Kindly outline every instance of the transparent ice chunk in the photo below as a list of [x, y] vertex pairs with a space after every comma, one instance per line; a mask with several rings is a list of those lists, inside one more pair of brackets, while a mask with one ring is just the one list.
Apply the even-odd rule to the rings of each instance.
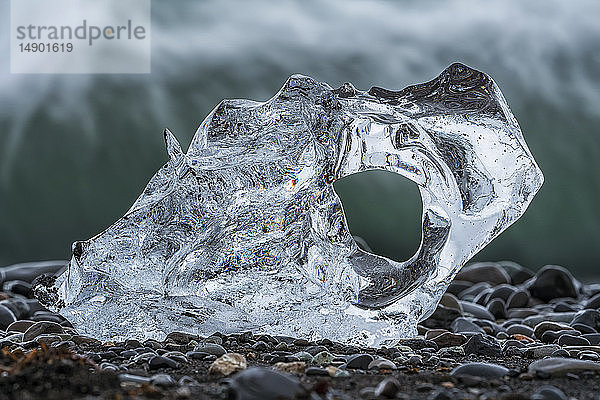
[[[375, 87], [364, 93], [348, 83], [337, 89], [302, 75], [293, 75], [273, 98], [263, 103], [245, 100], [224, 100], [206, 118], [197, 131], [186, 154], [170, 131], [164, 132], [169, 160], [154, 176], [128, 212], [105, 231], [86, 241], [75, 242], [69, 267], [46, 292], [43, 299], [70, 320], [79, 331], [107, 340], [127, 337], [160, 338], [174, 329], [206, 335], [215, 332], [253, 331], [314, 339], [324, 337], [349, 343], [379, 345], [384, 341], [416, 334], [416, 323], [430, 314], [455, 274], [472, 256], [521, 216], [544, 180], [499, 89], [489, 76], [461, 64], [453, 64], [430, 82], [395, 91]], [[402, 263], [361, 250], [349, 231], [341, 202], [332, 183], [344, 176], [378, 168], [405, 176], [418, 185], [423, 203], [422, 242], [416, 254]]]

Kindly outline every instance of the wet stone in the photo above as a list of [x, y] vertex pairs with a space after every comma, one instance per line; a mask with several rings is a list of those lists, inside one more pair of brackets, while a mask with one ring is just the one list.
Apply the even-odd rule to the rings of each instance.
[[170, 358], [162, 356], [152, 356], [148, 361], [148, 365], [150, 370], [158, 369], [163, 368], [178, 368], [178, 363]]
[[369, 370], [377, 370], [384, 369], [393, 370], [397, 369], [397, 366], [391, 361], [387, 359], [383, 358], [377, 358], [370, 362], [367, 368]]
[[510, 335], [520, 334], [523, 335], [533, 338], [534, 336], [534, 330], [531, 328], [525, 325], [519, 324], [515, 324], [507, 328], [506, 332]]
[[[571, 322], [571, 326], [575, 327], [575, 324], [581, 324], [585, 325], [589, 327], [594, 331], [600, 330], [600, 311], [591, 309], [587, 309], [581, 311], [576, 314]], [[585, 332], [588, 333], [595, 333], [593, 332]]]
[[486, 282], [492, 285], [497, 285], [505, 283], [510, 283], [510, 277], [503, 268], [494, 263], [475, 263], [463, 267], [456, 276], [454, 279], [471, 282]]
[[535, 277], [528, 281], [528, 287], [532, 296], [544, 301], [548, 301], [557, 298], [562, 298], [569, 297], [574, 298], [578, 297], [580, 284], [571, 274], [568, 270], [560, 266], [549, 265], [544, 267], [537, 273]]
[[542, 386], [531, 396], [531, 400], [568, 400], [567, 396], [565, 395], [563, 391], [553, 386], [549, 385], [547, 386]]
[[531, 373], [552, 376], [563, 376], [569, 373], [577, 373], [585, 371], [600, 371], [600, 364], [591, 361], [563, 358], [546, 358], [535, 361], [529, 365], [529, 372]]
[[459, 334], [449, 332], [445, 332], [431, 339], [437, 344], [439, 348], [457, 346], [464, 344], [467, 340], [466, 336]]
[[5, 330], [14, 322], [18, 319], [16, 317], [15, 314], [9, 308], [3, 305], [0, 305], [0, 329]]
[[484, 378], [499, 378], [505, 376], [508, 372], [508, 368], [500, 365], [488, 363], [475, 362], [471, 363], [463, 364], [455, 368], [449, 375], [456, 376], [462, 376], [466, 375], [479, 377]]
[[33, 340], [40, 335], [44, 334], [57, 333], [63, 333], [64, 331], [63, 327], [57, 323], [46, 321], [37, 322], [29, 327], [24, 334], [23, 339], [25, 341]]
[[460, 303], [463, 309], [463, 315], [471, 315], [476, 318], [494, 321], [495, 318], [485, 307], [477, 304], [461, 301]]
[[152, 376], [150, 381], [152, 385], [168, 388], [168, 387], [172, 387], [177, 385], [177, 382], [174, 378], [167, 374], [157, 374]]
[[476, 334], [471, 337], [464, 346], [465, 354], [472, 354], [490, 356], [498, 356], [502, 354], [501, 348], [498, 342], [494, 339], [488, 336], [484, 336], [480, 334]]
[[319, 376], [329, 376], [329, 373], [327, 369], [320, 367], [312, 366], [307, 368], [306, 367], [305, 373], [306, 375]]
[[206, 353], [219, 357], [227, 353], [226, 352], [226, 351], [221, 345], [213, 343], [199, 343], [194, 349], [195, 352], [199, 352]]
[[366, 354], [355, 354], [347, 358], [346, 368], [351, 369], [356, 369], [367, 370], [370, 363], [374, 360], [373, 356]]
[[509, 309], [518, 308], [522, 308], [527, 307], [530, 298], [529, 293], [523, 290], [517, 290], [510, 295], [507, 300], [507, 308]]
[[399, 381], [393, 377], [389, 377], [380, 382], [376, 387], [374, 393], [375, 397], [390, 398], [396, 398], [397, 393], [401, 391], [401, 385]]
[[253, 367], [239, 373], [229, 381], [229, 387], [230, 397], [239, 400], [268, 400], [302, 398], [309, 398], [307, 391], [302, 385], [298, 379], [290, 375], [285, 374], [266, 368]]
[[554, 332], [567, 329], [571, 329], [571, 327], [567, 325], [559, 323], [546, 321], [547, 322], [541, 322], [534, 326], [534, 334], [536, 338], [541, 339], [544, 332], [549, 331], [554, 331]]
[[452, 332], [457, 333], [485, 333], [482, 328], [477, 325], [466, 318], [460, 317], [453, 322], [451, 326]]
[[487, 306], [488, 311], [491, 313], [496, 320], [501, 319], [505, 319], [506, 317], [506, 308], [503, 300], [498, 298], [495, 298], [489, 302]]
[[209, 369], [209, 373], [217, 375], [227, 376], [235, 372], [240, 371], [246, 369], [247, 365], [246, 359], [243, 355], [236, 353], [226, 353], [215, 360], [212, 364]]
[[583, 337], [579, 336], [575, 336], [567, 334], [562, 334], [558, 339], [558, 344], [564, 346], [581, 346], [590, 345], [589, 341]]

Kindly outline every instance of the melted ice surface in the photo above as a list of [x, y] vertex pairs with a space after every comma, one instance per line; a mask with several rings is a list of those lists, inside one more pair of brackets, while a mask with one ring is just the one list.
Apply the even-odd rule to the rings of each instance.
[[[416, 334], [416, 323], [430, 314], [455, 274], [472, 256], [521, 216], [544, 180], [498, 87], [489, 76], [460, 64], [453, 64], [434, 80], [399, 91], [374, 88], [365, 93], [348, 84], [336, 89], [305, 76], [293, 75], [273, 98], [263, 103], [244, 100], [224, 100], [202, 122], [186, 154], [169, 130], [164, 131], [170, 160], [158, 171], [129, 211], [106, 230], [87, 241], [75, 242], [70, 267], [57, 281], [53, 307], [69, 319], [80, 332], [105, 339], [162, 337], [174, 329], [207, 335], [216, 331], [235, 332], [247, 330], [315, 339], [324, 337], [349, 343], [379, 345], [390, 339]], [[422, 241], [416, 255], [402, 263], [360, 250], [348, 230], [342, 205], [332, 185], [339, 178], [371, 169], [383, 169], [403, 175], [418, 185], [423, 203]]]

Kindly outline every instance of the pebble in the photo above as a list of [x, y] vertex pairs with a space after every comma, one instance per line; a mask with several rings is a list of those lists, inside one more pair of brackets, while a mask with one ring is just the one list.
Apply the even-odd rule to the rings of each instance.
[[590, 361], [565, 358], [557, 358], [553, 357], [539, 360], [532, 362], [529, 366], [528, 371], [533, 374], [540, 374], [543, 376], [563, 376], [569, 373], [574, 373], [586, 371], [600, 371], [600, 364]]
[[199, 339], [198, 335], [191, 334], [183, 332], [175, 331], [170, 333], [166, 336], [165, 341], [169, 341], [178, 344], [185, 344], [187, 345], [190, 341], [194, 340], [198, 341]]
[[13, 323], [17, 321], [17, 317], [15, 315], [13, 311], [4, 305], [0, 304], [0, 329], [5, 330]]
[[535, 275], [533, 271], [518, 264], [514, 262], [510, 261], [501, 261], [496, 263], [503, 268], [508, 274], [511, 280], [512, 284], [517, 285], [523, 283], [531, 278]]
[[[600, 311], [593, 309], [587, 309], [581, 311], [576, 314], [571, 322], [571, 326], [575, 327], [576, 324], [582, 324], [590, 327], [593, 331], [597, 331], [600, 327]], [[585, 332], [588, 333], [595, 333], [593, 332]]]
[[483, 329], [477, 325], [466, 318], [462, 317], [458, 317], [451, 325], [452, 332], [457, 333], [485, 333]]
[[558, 343], [559, 345], [568, 346], [581, 346], [590, 345], [590, 343], [586, 338], [579, 336], [575, 336], [567, 334], [562, 334], [558, 339]]
[[534, 327], [538, 324], [542, 322], [551, 322], [567, 324], [571, 322], [575, 315], [575, 312], [568, 312], [556, 313], [552, 312], [550, 313], [544, 313], [537, 315], [533, 315], [524, 319], [522, 323], [529, 326]]
[[600, 358], [600, 357], [596, 352], [590, 351], [582, 351], [577, 354], [577, 358], [583, 360], [598, 361]]
[[320, 367], [312, 366], [307, 368], [306, 367], [305, 373], [306, 375], [319, 376], [329, 376], [329, 373], [327, 369]]
[[305, 371], [307, 366], [305, 362], [297, 361], [295, 362], [279, 362], [274, 365], [273, 368], [279, 371], [289, 373], [294, 373], [301, 374]]
[[151, 370], [163, 368], [178, 368], [179, 364], [175, 361], [170, 358], [162, 356], [152, 356], [148, 361], [149, 369]]
[[43, 334], [60, 333], [64, 333], [63, 327], [57, 323], [53, 322], [45, 321], [39, 321], [30, 326], [25, 332], [23, 338], [24, 341], [29, 341], [34, 339], [38, 336]]
[[520, 334], [523, 335], [527, 336], [531, 338], [534, 337], [534, 331], [532, 328], [525, 325], [519, 324], [515, 324], [507, 328], [506, 332], [510, 335]]
[[309, 353], [302, 351], [300, 352], [298, 352], [292, 355], [292, 357], [294, 357], [300, 361], [307, 362], [307, 363], [312, 362], [313, 358], [313, 356]]
[[440, 304], [448, 308], [457, 310], [462, 313], [463, 310], [457, 297], [450, 293], [445, 293], [442, 297], [439, 304]]
[[499, 378], [504, 376], [510, 371], [506, 367], [496, 364], [477, 362], [462, 364], [451, 371], [450, 375], [455, 376], [461, 376], [466, 375], [479, 377], [484, 378]]
[[28, 328], [34, 324], [35, 324], [35, 321], [25, 320], [19, 320], [12, 323], [7, 327], [6, 331], [9, 332], [19, 332], [24, 333]]
[[427, 348], [433, 348], [437, 350], [437, 345], [433, 341], [420, 338], [411, 338], [409, 339], [401, 339], [398, 341], [398, 345], [410, 347], [413, 350], [419, 350]]
[[568, 270], [563, 267], [554, 265], [548, 265], [539, 270], [535, 277], [529, 280], [526, 285], [532, 296], [546, 302], [553, 299], [566, 297], [577, 298], [579, 293], [579, 289], [581, 285], [572, 275]]
[[119, 380], [122, 382], [129, 382], [143, 384], [150, 383], [152, 378], [132, 374], [124, 373], [121, 374], [119, 374]]
[[307, 391], [297, 378], [267, 368], [251, 367], [235, 375], [229, 382], [229, 398], [240, 400], [269, 400], [303, 398], [310, 398]]
[[462, 301], [460, 303], [463, 309], [463, 315], [470, 315], [476, 318], [488, 320], [492, 321], [495, 320], [494, 316], [485, 307], [478, 304]]
[[506, 312], [506, 307], [503, 299], [497, 298], [495, 298], [488, 303], [487, 308], [490, 313], [496, 320], [501, 319], [505, 319], [507, 315]]
[[528, 306], [530, 297], [528, 292], [523, 290], [517, 290], [510, 295], [506, 301], [506, 305], [508, 309], [519, 308], [523, 308]]
[[420, 323], [425, 327], [430, 328], [436, 328], [449, 329], [453, 321], [463, 315], [457, 310], [438, 305], [431, 316], [430, 316], [425, 320]]
[[511, 281], [510, 277], [504, 269], [495, 263], [481, 262], [483, 263], [476, 263], [465, 266], [459, 271], [455, 278], [457, 280], [472, 282], [486, 282], [492, 285], [499, 285], [505, 283], [510, 283]]
[[227, 352], [224, 347], [218, 344], [214, 343], [209, 343], [203, 342], [195, 346], [194, 351], [196, 352], [200, 352], [210, 354], [219, 357], [227, 353]]
[[449, 332], [445, 332], [436, 336], [432, 339], [438, 346], [438, 348], [449, 347], [454, 346], [458, 346], [466, 343], [467, 339], [465, 335]]
[[560, 346], [555, 344], [551, 344], [547, 345], [542, 345], [532, 346], [525, 349], [523, 355], [528, 358], [533, 358], [535, 359], [545, 357], [550, 355], [557, 350], [560, 349]]
[[480, 334], [476, 334], [471, 337], [466, 343], [464, 347], [465, 354], [471, 354], [491, 356], [500, 356], [502, 352], [501, 348], [499, 344], [495, 339], [488, 336], [484, 336]]
[[597, 293], [586, 301], [585, 304], [584, 308], [587, 309], [599, 309], [600, 307], [600, 293]]
[[335, 356], [327, 351], [322, 351], [314, 356], [312, 359], [312, 363], [319, 365], [328, 365], [332, 363], [332, 362], [335, 358]]
[[369, 370], [378, 370], [383, 369], [394, 370], [398, 369], [394, 362], [384, 358], [377, 358], [370, 362], [367, 368]]
[[238, 353], [226, 353], [215, 360], [212, 364], [209, 369], [209, 373], [217, 375], [227, 376], [235, 372], [243, 370], [247, 368], [246, 358], [242, 355]]
[[478, 294], [487, 289], [491, 288], [490, 284], [486, 282], [479, 282], [471, 285], [463, 290], [458, 294], [458, 298], [462, 300], [468, 301], [472, 301]]
[[551, 354], [550, 357], [570, 357], [570, 353], [567, 350], [563, 349], [558, 349]]
[[582, 337], [586, 338], [590, 343], [592, 345], [600, 345], [600, 333], [593, 333], [589, 334], [583, 334]]
[[376, 387], [374, 393], [375, 397], [392, 398], [396, 398], [397, 393], [399, 393], [401, 389], [401, 385], [399, 381], [392, 377], [388, 377], [381, 381]]
[[346, 368], [351, 369], [356, 369], [367, 370], [370, 364], [374, 359], [372, 355], [366, 354], [354, 354], [347, 358], [346, 364]]
[[157, 375], [153, 375], [150, 379], [151, 384], [155, 385], [156, 386], [168, 388], [169, 387], [176, 386], [177, 382], [174, 378], [167, 374], [155, 374]]
[[531, 400], [568, 400], [567, 396], [565, 395], [563, 391], [550, 385], [540, 387], [531, 397]]
[[570, 326], [554, 322], [545, 321], [537, 324], [533, 327], [534, 335], [537, 339], [541, 339], [543, 334], [547, 331], [554, 331], [554, 332], [562, 330], [570, 329]]

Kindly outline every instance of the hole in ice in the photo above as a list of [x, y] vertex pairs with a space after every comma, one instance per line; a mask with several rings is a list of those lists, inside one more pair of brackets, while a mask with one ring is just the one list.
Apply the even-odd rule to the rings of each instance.
[[357, 243], [362, 247], [361, 238], [368, 244], [371, 253], [386, 257], [399, 262], [407, 260], [415, 254], [421, 241], [421, 228], [422, 202], [417, 185], [408, 179], [396, 173], [380, 170], [372, 170], [351, 175], [338, 180], [334, 184], [335, 191], [341, 199], [350, 231], [355, 238], [358, 236]]

